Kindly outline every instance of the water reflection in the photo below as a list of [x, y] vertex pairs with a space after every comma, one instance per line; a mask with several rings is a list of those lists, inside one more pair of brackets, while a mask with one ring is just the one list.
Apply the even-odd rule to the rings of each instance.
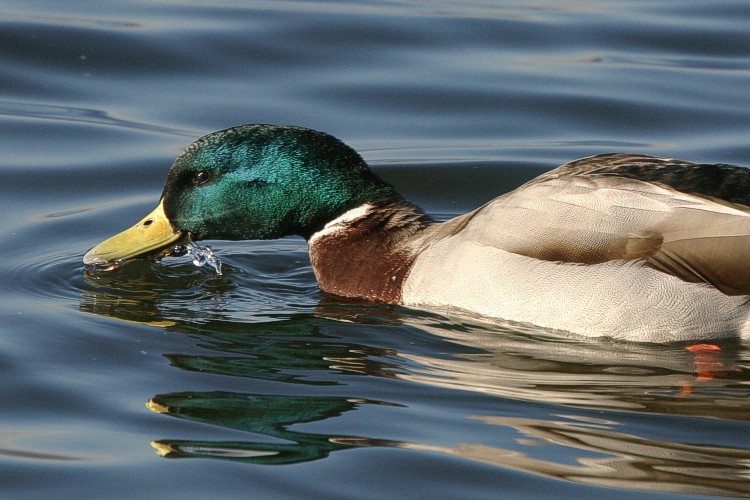
[[234, 283], [212, 273], [200, 272], [191, 272], [188, 265], [173, 267], [135, 263], [136, 265], [127, 264], [115, 273], [107, 273], [84, 271], [86, 288], [81, 290], [80, 301], [80, 309], [85, 312], [126, 321], [159, 326], [167, 326], [176, 324], [178, 319], [183, 322], [196, 321], [211, 317], [223, 317], [223, 298], [235, 287]]
[[[616, 423], [604, 420], [577, 421], [573, 419], [550, 420], [506, 417], [468, 417], [480, 419], [488, 424], [512, 428], [524, 437], [517, 439], [517, 447], [508, 449], [465, 443], [452, 448], [429, 446], [413, 443], [391, 443], [392, 446], [436, 452], [478, 461], [488, 464], [570, 481], [620, 488], [683, 493], [723, 495], [750, 494], [750, 451], [741, 448], [695, 445], [649, 439], [612, 430]], [[544, 448], [567, 448], [574, 463], [535, 458], [536, 454], [553, 454]]]
[[[510, 469], [582, 483], [621, 488], [697, 494], [750, 494], [750, 451], [735, 447], [697, 445], [645, 438], [616, 430], [617, 422], [576, 416], [562, 415], [556, 420], [495, 416], [466, 416], [493, 426], [501, 426], [515, 431], [518, 436], [512, 449], [469, 442], [460, 443], [452, 447], [405, 441], [299, 432], [288, 429], [291, 425], [335, 418], [364, 404], [384, 404], [376, 402], [344, 398], [278, 396], [223, 393], [180, 393], [154, 396], [146, 405], [150, 410], [175, 417], [245, 431], [272, 440], [222, 441], [202, 441], [160, 439], [151, 443], [160, 455], [169, 458], [206, 458], [236, 460], [259, 464], [288, 464], [320, 459], [334, 452], [360, 447], [390, 447], [438, 453]], [[534, 456], [559, 456], [562, 448], [565, 459], [558, 461]]]
[[290, 464], [324, 458], [334, 451], [352, 448], [353, 445], [338, 441], [332, 436], [291, 431], [288, 427], [297, 424], [334, 418], [363, 404], [378, 404], [373, 402], [334, 397], [269, 396], [264, 395], [211, 392], [207, 393], [177, 393], [158, 395], [147, 402], [146, 406], [153, 412], [243, 431], [274, 439], [261, 441], [240, 441], [224, 442], [173, 440], [163, 439], [151, 443], [160, 455], [169, 458], [217, 458], [239, 460], [263, 464]]
[[742, 345], [731, 341], [707, 350], [695, 349], [691, 346], [638, 344], [562, 337], [514, 325], [496, 324], [490, 329], [484, 324], [466, 322], [452, 325], [424, 319], [418, 323], [421, 329], [461, 345], [476, 348], [475, 352], [458, 353], [449, 358], [438, 358], [405, 352], [399, 355], [415, 362], [418, 368], [398, 376], [408, 380], [447, 388], [476, 391], [517, 399], [545, 402], [566, 406], [727, 419], [739, 421], [750, 421], [747, 402], [750, 398], [750, 371], [741, 359]]
[[[191, 421], [247, 433], [248, 438], [227, 440], [183, 439], [155, 436], [152, 445], [160, 456], [175, 458], [209, 458], [261, 464], [289, 464], [322, 459], [335, 452], [365, 447], [387, 447], [443, 454], [508, 469], [582, 483], [643, 490], [729, 495], [750, 494], [750, 451], [722, 441], [729, 431], [747, 432], [750, 373], [742, 344], [727, 342], [715, 349], [689, 350], [682, 346], [642, 345], [563, 337], [523, 327], [359, 303], [345, 303], [320, 296], [308, 279], [298, 279], [306, 264], [298, 262], [273, 292], [273, 300], [248, 283], [252, 278], [231, 265], [223, 277], [185, 265], [181, 266], [136, 266], [102, 278], [88, 276], [79, 307], [89, 313], [159, 326], [194, 339], [194, 350], [161, 353], [171, 366], [195, 374], [209, 374], [262, 383], [265, 394], [236, 391], [191, 391], [153, 395], [146, 405], [152, 412]], [[305, 431], [306, 426], [336, 428], [336, 420], [360, 408], [382, 407], [396, 423], [401, 417], [415, 426], [424, 416], [416, 403], [427, 386], [444, 391], [443, 409], [457, 416], [452, 426], [480, 425], [454, 444], [420, 439], [391, 439], [381, 422], [361, 420], [358, 435]], [[459, 394], [491, 395], [493, 404], [480, 413], [461, 406]], [[540, 406], [542, 415], [520, 417], [516, 407], [521, 401]], [[695, 434], [673, 434], [672, 427], [694, 426]], [[497, 443], [498, 427], [502, 436], [514, 436]], [[288, 298], [301, 295], [297, 305]]]
[[326, 333], [326, 321], [314, 315], [297, 315], [287, 319], [253, 324], [214, 322], [196, 327], [185, 326], [180, 331], [198, 333], [201, 339], [199, 346], [212, 354], [195, 355], [168, 353], [163, 354], [172, 365], [187, 370], [223, 375], [247, 377], [259, 380], [268, 380], [307, 385], [336, 385], [341, 383], [337, 375], [367, 374], [382, 377], [392, 377], [398, 366], [385, 360], [397, 356], [396, 351], [359, 344], [343, 342], [334, 332]]

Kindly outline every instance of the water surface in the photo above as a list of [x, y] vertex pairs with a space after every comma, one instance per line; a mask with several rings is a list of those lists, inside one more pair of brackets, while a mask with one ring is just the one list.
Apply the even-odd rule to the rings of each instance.
[[680, 346], [640, 345], [572, 338], [453, 314], [343, 301], [320, 293], [310, 269], [304, 240], [291, 238], [270, 242], [211, 242], [225, 264], [221, 277], [182, 258], [155, 265], [132, 265], [107, 275], [85, 273], [80, 258], [93, 244], [136, 221], [155, 206], [169, 165], [182, 148], [205, 133], [246, 122], [296, 124], [330, 132], [359, 150], [377, 172], [439, 219], [460, 214], [567, 160], [603, 152], [637, 152], [750, 166], [750, 5], [741, 1], [637, 2], [612, 1], [516, 2], [463, 1], [222, 1], [28, 2], [11, 0], [0, 6], [0, 207], [5, 215], [0, 222], [0, 376], [0, 493], [15, 498], [257, 497], [262, 498], [469, 498], [750, 496], [750, 348], [739, 342], [726, 342], [720, 351], [693, 353]]

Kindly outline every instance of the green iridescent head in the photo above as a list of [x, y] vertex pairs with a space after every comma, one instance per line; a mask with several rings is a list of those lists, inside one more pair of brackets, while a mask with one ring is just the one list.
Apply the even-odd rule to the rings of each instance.
[[290, 235], [299, 235], [307, 237], [343, 212], [366, 201], [391, 195], [393, 189], [373, 175], [360, 156], [352, 149], [332, 136], [308, 129], [265, 125], [246, 125], [210, 134], [193, 143], [174, 163], [169, 173], [163, 193], [165, 214], [176, 228], [191, 233], [197, 239], [267, 239]]
[[157, 253], [188, 234], [193, 240], [208, 239], [242, 240], [247, 239], [268, 239], [297, 234], [306, 238], [346, 211], [367, 202], [389, 199], [397, 196], [392, 187], [374, 175], [363, 160], [354, 150], [330, 135], [305, 128], [267, 125], [243, 125], [204, 136], [188, 147], [174, 162], [169, 172], [159, 207], [130, 229], [111, 238], [89, 251], [84, 258], [84, 263], [105, 264], [119, 262], [143, 255]]

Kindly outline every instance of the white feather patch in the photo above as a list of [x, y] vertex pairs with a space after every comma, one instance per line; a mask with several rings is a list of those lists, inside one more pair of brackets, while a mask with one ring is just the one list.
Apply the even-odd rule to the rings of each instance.
[[320, 237], [334, 234], [339, 232], [346, 228], [351, 222], [366, 216], [373, 208], [372, 204], [366, 203], [358, 207], [349, 210], [335, 219], [327, 223], [324, 228], [312, 235], [309, 241], [311, 245]]

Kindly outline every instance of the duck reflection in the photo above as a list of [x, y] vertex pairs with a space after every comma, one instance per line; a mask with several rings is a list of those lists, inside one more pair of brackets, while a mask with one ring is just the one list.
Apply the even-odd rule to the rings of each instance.
[[[335, 418], [362, 405], [384, 403], [344, 398], [309, 397], [221, 393], [178, 393], [154, 396], [146, 405], [152, 412], [248, 432], [267, 439], [235, 441], [213, 441], [160, 439], [151, 443], [159, 455], [169, 458], [207, 458], [240, 461], [258, 464], [290, 464], [324, 458], [334, 452], [363, 447], [389, 447], [438, 453], [510, 469], [571, 481], [620, 488], [698, 494], [749, 494], [750, 490], [747, 476], [750, 472], [750, 450], [738, 448], [694, 445], [647, 438], [617, 431], [617, 422], [571, 415], [561, 415], [555, 420], [494, 416], [467, 416], [490, 425], [506, 427], [517, 432], [516, 446], [509, 448], [466, 442], [452, 447], [405, 441], [290, 431], [288, 426]], [[561, 455], [560, 448], [566, 457], [573, 456], [574, 463], [564, 460], [556, 461], [549, 458]]]
[[172, 365], [185, 370], [307, 385], [340, 385], [340, 374], [364, 374], [393, 378], [397, 365], [386, 360], [397, 357], [397, 351], [342, 341], [342, 337], [326, 328], [328, 321], [317, 316], [300, 314], [275, 321], [251, 324], [216, 321], [198, 326], [182, 326], [181, 331], [199, 333], [201, 340], [198, 345], [205, 351], [215, 353], [210, 355], [200, 354], [165, 353], [164, 357], [168, 359]]
[[[649, 439], [612, 430], [616, 423], [603, 420], [574, 417], [551, 420], [505, 417], [468, 417], [481, 420], [488, 424], [513, 428], [522, 437], [517, 440], [518, 447], [509, 449], [469, 443], [463, 443], [453, 447], [432, 446], [418, 443], [398, 442], [358, 442], [362, 446], [388, 446], [434, 452], [476, 461], [491, 465], [580, 483], [628, 489], [709, 495], [750, 495], [748, 480], [750, 453], [747, 449], [693, 445]], [[576, 463], [565, 463], [537, 457], [533, 455], [555, 456], [548, 448], [571, 448]], [[341, 439], [343, 443], [358, 444], [350, 439]]]
[[157, 326], [171, 326], [181, 322], [192, 322], [222, 316], [226, 298], [236, 286], [233, 282], [205, 272], [197, 272], [186, 265], [178, 266], [143, 265], [135, 263], [121, 267], [117, 273], [106, 273], [84, 270], [83, 276], [85, 287], [81, 291], [79, 308], [84, 312], [125, 321]]
[[641, 412], [750, 421], [747, 402], [750, 391], [747, 383], [750, 373], [738, 360], [743, 348], [738, 343], [728, 342], [705, 351], [692, 346], [640, 344], [590, 340], [546, 334], [517, 325], [496, 325], [491, 329], [480, 323], [466, 321], [454, 328], [445, 328], [440, 322], [423, 319], [419, 322], [420, 329], [467, 347], [477, 348], [475, 352], [460, 352], [451, 357], [439, 358], [401, 351], [399, 355], [414, 362], [416, 368], [398, 375], [403, 379], [453, 389], [476, 391], [511, 398], [574, 407]]
[[219, 458], [245, 461], [264, 464], [289, 464], [325, 458], [332, 452], [352, 448], [357, 445], [346, 443], [348, 438], [291, 431], [289, 426], [337, 417], [364, 404], [382, 404], [377, 402], [334, 397], [275, 396], [219, 392], [199, 393], [189, 392], [158, 395], [147, 402], [146, 407], [153, 412], [243, 431], [272, 439], [261, 441], [214, 442], [177, 440], [158, 440], [151, 443], [160, 455], [169, 458]]
[[[247, 433], [247, 439], [219, 440], [156, 438], [151, 444], [161, 456], [172, 458], [210, 458], [260, 464], [290, 464], [322, 459], [335, 452], [367, 447], [411, 449], [453, 456], [494, 466], [588, 484], [644, 490], [729, 495], [750, 494], [750, 448], [727, 445], [717, 436], [700, 436], [688, 443], [667, 438], [673, 434], [649, 435], [648, 426], [624, 425], [625, 416], [671, 419], [682, 415], [744, 430], [750, 418], [750, 375], [743, 346], [730, 343], [699, 349], [665, 345], [645, 345], [586, 340], [510, 325], [368, 304], [342, 302], [322, 297], [313, 288], [299, 290], [298, 278], [274, 290], [274, 299], [233, 284], [231, 270], [222, 277], [202, 272], [134, 267], [124, 279], [117, 273], [92, 283], [81, 293], [81, 310], [126, 321], [160, 326], [170, 332], [188, 335], [195, 342], [189, 352], [167, 352], [162, 354], [174, 368], [191, 373], [221, 375], [264, 384], [264, 393], [193, 391], [153, 395], [145, 406], [154, 413], [236, 431]], [[411, 411], [409, 399], [427, 385], [450, 393], [471, 391], [496, 397], [495, 411], [462, 416], [463, 421], [487, 428], [479, 442], [468, 439], [450, 446], [391, 438], [374, 421], [361, 436], [304, 431], [306, 427], [336, 429], [336, 420], [358, 409], [387, 406], [392, 420]], [[513, 401], [525, 401], [545, 407], [544, 416], [524, 419], [502, 409]], [[403, 392], [383, 398], [383, 385], [378, 385], [378, 399], [372, 398], [372, 377], [390, 380]], [[512, 445], [494, 443], [495, 427], [517, 436]], [[612, 419], [590, 418], [593, 410]], [[349, 397], [340, 396], [342, 390], [351, 390]], [[683, 432], [676, 439], [687, 440]]]

